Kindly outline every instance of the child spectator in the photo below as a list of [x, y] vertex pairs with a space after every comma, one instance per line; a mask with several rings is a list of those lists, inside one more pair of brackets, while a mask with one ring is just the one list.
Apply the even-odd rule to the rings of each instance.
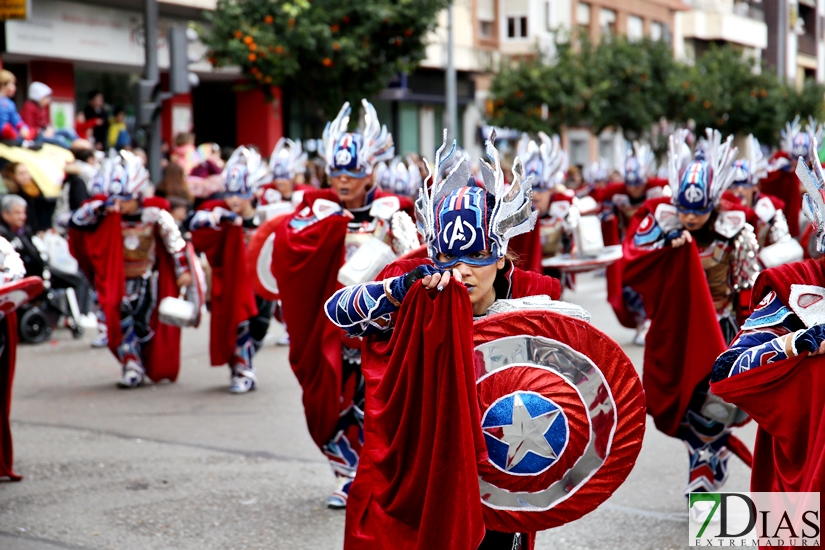
[[0, 139], [21, 143], [23, 139], [31, 139], [30, 131], [20, 116], [13, 98], [16, 92], [16, 78], [13, 73], [7, 70], [0, 70]]

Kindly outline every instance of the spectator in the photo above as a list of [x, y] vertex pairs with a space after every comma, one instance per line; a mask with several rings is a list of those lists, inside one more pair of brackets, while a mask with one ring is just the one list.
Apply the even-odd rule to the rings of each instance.
[[33, 232], [26, 224], [27, 218], [27, 201], [18, 195], [5, 195], [0, 202], [0, 235], [11, 243], [13, 248], [20, 254], [25, 266], [27, 276], [42, 276], [45, 265], [38, 249], [32, 241]]
[[72, 140], [77, 138], [77, 134], [71, 129], [56, 130], [51, 124], [49, 109], [52, 99], [52, 89], [44, 83], [38, 82], [32, 82], [28, 90], [28, 99], [24, 105], [21, 116], [30, 129], [34, 140], [38, 142], [44, 142], [68, 148]]
[[215, 143], [205, 143], [200, 145], [197, 149], [202, 162], [191, 170], [190, 175], [203, 178], [222, 173], [224, 162], [221, 156], [220, 147]]
[[195, 146], [195, 137], [193, 133], [182, 132], [175, 135], [175, 145], [170, 154], [170, 159], [172, 163], [177, 163], [183, 167], [186, 175], [189, 175], [194, 168], [202, 162]]
[[36, 184], [33, 180], [29, 171], [25, 164], [18, 162], [9, 162], [0, 173], [9, 192], [20, 196], [24, 199], [28, 206], [27, 217], [31, 226], [35, 233], [49, 229], [51, 225], [51, 221], [56, 202], [45, 198]]
[[68, 210], [73, 211], [80, 207], [83, 202], [89, 198], [89, 184], [97, 171], [96, 165], [95, 150], [91, 142], [83, 139], [78, 139], [73, 142], [70, 150], [76, 159], [65, 168], [66, 176], [63, 187], [68, 189]]
[[125, 109], [121, 107], [116, 107], [113, 113], [113, 117], [110, 121], [108, 133], [108, 139], [107, 143], [109, 148], [114, 148], [119, 150], [125, 148], [130, 147], [132, 143], [126, 124], [126, 116]]
[[92, 133], [93, 129], [96, 125], [96, 119], [94, 119], [90, 122], [86, 120], [85, 112], [81, 111], [76, 114], [75, 119], [75, 130], [79, 138], [91, 141], [93, 137]]
[[88, 97], [88, 102], [84, 110], [84, 115], [88, 124], [94, 122], [93, 132], [93, 136], [95, 143], [95, 147], [102, 150], [106, 146], [108, 135], [108, 114], [105, 108], [103, 93], [96, 89], [89, 92]]
[[20, 116], [13, 98], [16, 93], [16, 78], [13, 73], [7, 70], [0, 70], [0, 139], [20, 143], [24, 139], [30, 139], [30, 131]]
[[191, 203], [180, 197], [176, 196], [170, 196], [168, 199], [170, 203], [170, 212], [173, 218], [177, 222], [178, 226], [182, 229], [182, 233], [186, 233], [184, 226], [184, 222], [188, 219]]
[[155, 192], [156, 196], [168, 199], [175, 197], [183, 199], [188, 203], [192, 203], [193, 196], [189, 188], [186, 176], [183, 169], [179, 164], [171, 163], [164, 169], [162, 178], [156, 187]]

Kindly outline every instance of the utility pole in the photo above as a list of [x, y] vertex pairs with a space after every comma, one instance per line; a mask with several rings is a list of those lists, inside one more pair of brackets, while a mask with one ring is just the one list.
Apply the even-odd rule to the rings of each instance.
[[[158, 63], [157, 40], [159, 31], [158, 0], [145, 0], [145, 57], [144, 80], [151, 82], [159, 83], [160, 75]], [[161, 121], [159, 116], [155, 116], [146, 128], [147, 135], [146, 146], [146, 152], [148, 160], [148, 169], [151, 180], [155, 185], [161, 180]]]
[[446, 81], [446, 113], [445, 120], [448, 130], [448, 141], [454, 139], [457, 135], [457, 95], [456, 72], [454, 62], [454, 45], [453, 4], [451, 2], [448, 8], [448, 31], [447, 54]]

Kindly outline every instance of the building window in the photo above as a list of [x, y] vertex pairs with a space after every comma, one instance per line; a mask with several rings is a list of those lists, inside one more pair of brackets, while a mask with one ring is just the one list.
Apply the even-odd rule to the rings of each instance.
[[616, 33], [616, 23], [617, 13], [613, 10], [601, 8], [599, 16], [599, 21], [602, 34], [615, 35]]
[[591, 7], [589, 4], [581, 2], [577, 4], [576, 15], [576, 21], [580, 35], [589, 36], [589, 30], [591, 14]]
[[526, 15], [521, 17], [508, 17], [507, 22], [507, 34], [508, 38], [525, 38], [528, 36], [527, 19]]
[[479, 35], [483, 38], [489, 39], [494, 37], [495, 17], [495, 0], [478, 0], [477, 5], [477, 18], [479, 22]]
[[642, 39], [644, 35], [643, 22], [642, 18], [637, 16], [629, 15], [627, 21], [627, 36], [629, 40], [633, 41], [637, 41]]
[[650, 35], [651, 39], [656, 40], [662, 40], [664, 37], [664, 24], [659, 22], [652, 22], [650, 31]]

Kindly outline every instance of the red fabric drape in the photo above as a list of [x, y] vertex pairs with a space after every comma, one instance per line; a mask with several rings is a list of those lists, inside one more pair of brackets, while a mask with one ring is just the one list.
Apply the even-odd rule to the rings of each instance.
[[426, 291], [419, 282], [408, 293], [397, 316], [398, 320], [391, 337], [370, 337], [364, 347], [363, 370], [368, 387], [365, 416], [365, 442], [358, 473], [348, 502], [345, 550], [386, 548], [427, 550], [434, 548], [476, 549], [485, 533], [481, 507], [476, 462], [486, 457], [475, 390], [473, 351], [472, 310], [467, 292], [457, 284], [450, 285], [441, 293]]
[[339, 416], [342, 380], [342, 362], [341, 351], [343, 331], [332, 324], [325, 315], [324, 302], [341, 286], [337, 279], [338, 272], [344, 261], [344, 247], [348, 218], [335, 215], [297, 231], [289, 226], [289, 216], [275, 231], [272, 271], [276, 278], [280, 292], [285, 323], [290, 337], [290, 364], [303, 390], [303, 402], [309, 430], [316, 444], [321, 448], [335, 432]]
[[795, 173], [791, 171], [777, 170], [778, 171], [769, 172], [767, 177], [759, 182], [761, 191], [769, 195], [776, 197], [784, 202], [784, 212], [788, 222], [790, 233], [795, 239], [800, 235], [799, 216], [802, 205], [802, 194], [800, 191], [800, 182]]
[[[623, 290], [624, 284], [622, 278], [623, 266], [623, 259], [618, 260], [606, 268], [606, 281], [608, 301], [620, 323], [627, 328], [636, 328], [636, 321], [635, 314], [628, 309], [625, 304], [623, 294]], [[607, 220], [602, 222], [602, 226], [603, 238], [605, 246], [621, 244], [619, 232], [618, 217], [612, 216]]]
[[641, 294], [646, 312], [651, 321], [644, 353], [643, 384], [647, 399], [647, 407], [658, 429], [669, 435], [674, 436], [686, 411], [695, 388], [710, 375], [714, 361], [727, 348], [719, 325], [696, 244], [692, 242], [679, 248], [666, 247], [655, 250], [643, 250], [634, 245], [633, 236], [644, 218], [666, 199], [655, 199], [646, 202], [633, 218], [623, 245], [623, 284], [631, 287]]
[[[120, 307], [125, 289], [125, 278], [121, 218], [120, 213], [107, 213], [101, 220], [97, 227], [91, 230], [69, 229], [69, 243], [71, 252], [94, 285], [101, 308], [106, 318], [110, 351], [117, 357], [117, 348], [121, 342]], [[180, 328], [159, 323], [156, 308], [150, 319], [150, 325], [155, 334], [144, 348], [143, 357], [146, 374], [153, 381], [168, 379], [175, 382], [180, 366]], [[168, 296], [177, 296], [179, 291], [176, 280], [173, 258], [167, 253], [159, 237], [156, 245], [158, 278], [156, 303]], [[144, 199], [143, 207], [154, 207], [169, 210], [169, 203], [164, 199], [154, 197]]]
[[0, 466], [0, 477], [7, 477], [13, 481], [18, 481], [23, 478], [13, 471], [13, 448], [11, 431], [9, 419], [11, 407], [12, 390], [16, 359], [16, 350], [18, 339], [17, 322], [16, 313], [11, 313], [0, 321], [0, 329], [5, 339], [5, 346], [0, 355], [0, 416]]
[[192, 242], [197, 250], [205, 253], [212, 270], [211, 314], [210, 321], [210, 357], [212, 366], [221, 366], [230, 362], [235, 348], [238, 325], [256, 314], [257, 308], [251, 281], [246, 272], [246, 254], [243, 227], [223, 223], [219, 231], [208, 227], [192, 231]]
[[515, 237], [509, 242], [509, 249], [516, 253], [518, 257], [516, 264], [518, 268], [538, 273], [543, 273], [542, 260], [543, 255], [541, 241], [541, 235], [538, 223], [536, 227], [527, 233], [522, 234]]

